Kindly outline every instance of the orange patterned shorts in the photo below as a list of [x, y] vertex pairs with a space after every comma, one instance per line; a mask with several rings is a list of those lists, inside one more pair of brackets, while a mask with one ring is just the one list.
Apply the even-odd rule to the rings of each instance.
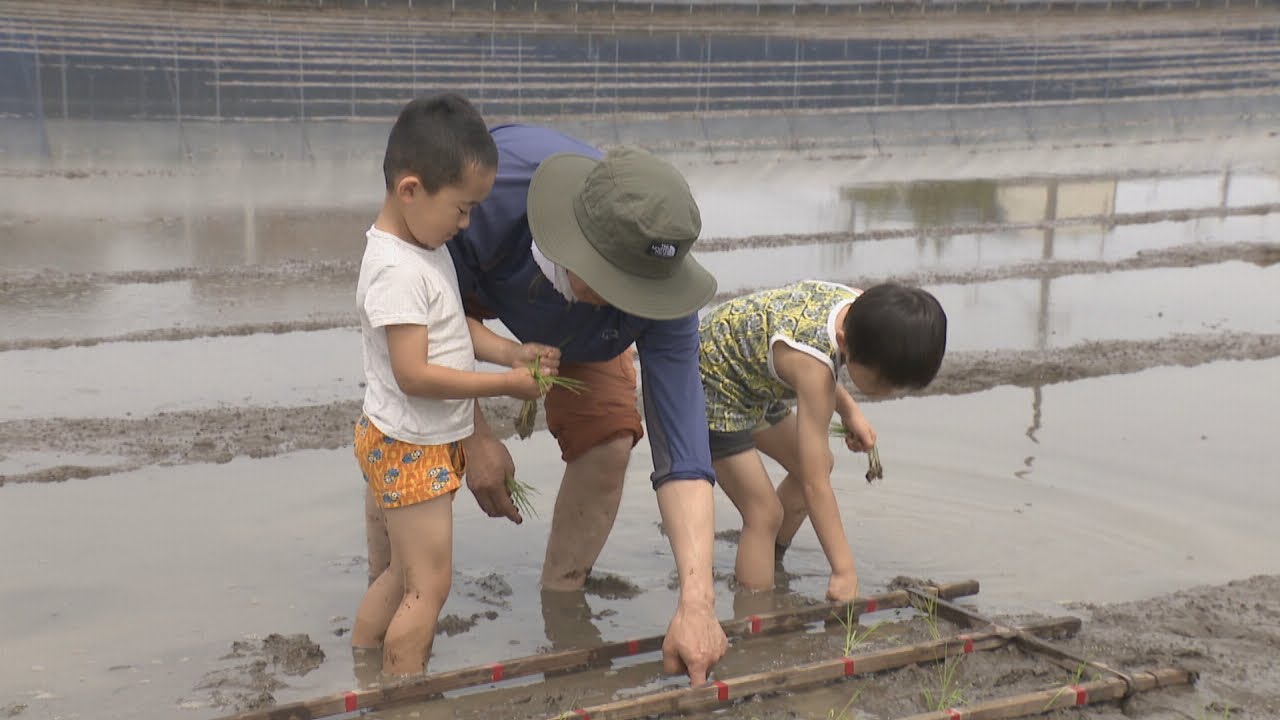
[[401, 441], [384, 434], [363, 414], [355, 424], [354, 435], [355, 455], [370, 491], [382, 509], [391, 509], [413, 505], [456, 491], [460, 487], [466, 464], [461, 442], [424, 446]]

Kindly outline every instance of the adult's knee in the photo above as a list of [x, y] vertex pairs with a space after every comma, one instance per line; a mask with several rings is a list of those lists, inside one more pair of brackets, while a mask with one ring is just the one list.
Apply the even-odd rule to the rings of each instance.
[[572, 473], [582, 481], [590, 482], [601, 490], [621, 489], [625, 475], [634, 441], [631, 433], [618, 433], [596, 445], [570, 463], [567, 473]]

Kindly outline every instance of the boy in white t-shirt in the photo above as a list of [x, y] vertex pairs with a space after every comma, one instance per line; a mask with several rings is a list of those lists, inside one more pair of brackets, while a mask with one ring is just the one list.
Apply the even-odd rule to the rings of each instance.
[[[355, 427], [355, 453], [368, 487], [368, 511], [384, 521], [391, 548], [391, 565], [371, 583], [358, 609], [351, 637], [353, 648], [383, 647], [383, 674], [404, 675], [424, 672], [439, 615], [450, 590], [452, 571], [452, 500], [466, 466], [460, 442], [473, 433], [474, 398], [507, 395], [525, 400], [539, 398], [539, 386], [526, 364], [538, 360], [545, 372], [554, 373], [560, 356], [555, 348], [505, 340], [464, 315], [455, 269], [445, 243], [468, 226], [471, 209], [488, 195], [495, 181], [499, 155], [482, 118], [469, 102], [456, 94], [444, 94], [407, 103], [390, 132], [384, 162], [387, 197], [367, 237], [357, 288], [366, 384], [363, 412]], [[504, 373], [475, 372], [476, 358], [514, 368]]]

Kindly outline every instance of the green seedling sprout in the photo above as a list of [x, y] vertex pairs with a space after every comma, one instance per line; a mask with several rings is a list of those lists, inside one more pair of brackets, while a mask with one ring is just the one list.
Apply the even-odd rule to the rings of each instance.
[[922, 614], [926, 623], [930, 637], [936, 641], [941, 639], [941, 634], [938, 623], [937, 602], [936, 596], [932, 595], [928, 595], [925, 600], [913, 599], [913, 603], [918, 611]]
[[939, 677], [939, 686], [936, 691], [927, 688], [922, 691], [922, 696], [928, 708], [932, 711], [939, 712], [966, 704], [962, 689], [959, 687], [958, 672], [963, 656], [944, 658]]
[[860, 695], [862, 690], [860, 689], [854, 693], [846, 704], [838, 713], [833, 709], [829, 709], [827, 716], [828, 720], [851, 720], [852, 716], [848, 714], [850, 706], [857, 700]]
[[518, 480], [512, 475], [507, 475], [505, 482], [505, 486], [515, 506], [522, 516], [532, 515], [537, 518], [537, 513], [532, 504], [531, 497], [539, 493], [536, 487]]
[[570, 708], [563, 711], [556, 716], [556, 720], [572, 720], [579, 717], [576, 709], [580, 707], [583, 699], [583, 695], [575, 693], [571, 698], [568, 704]]
[[[528, 368], [538, 384], [540, 394], [544, 395], [554, 387], [561, 387], [575, 394], [580, 394], [588, 389], [587, 383], [578, 379], [544, 374], [541, 370], [540, 358], [536, 358], [528, 364]], [[515, 428], [520, 439], [527, 439], [532, 433], [536, 421], [537, 411], [537, 399], [524, 401], [515, 421]]]
[[[963, 692], [959, 685], [958, 672], [963, 656], [944, 656], [940, 671], [937, 691], [927, 688], [921, 691], [924, 702], [931, 711], [940, 712], [966, 703]], [[922, 599], [915, 597], [911, 600], [915, 609], [923, 615], [930, 636], [935, 642], [942, 639], [939, 623], [938, 610], [938, 598], [931, 593]]]
[[[867, 452], [869, 461], [869, 468], [865, 476], [866, 481], [869, 483], [879, 479], [883, 479], [883, 468], [880, 459], [877, 445], [873, 445]], [[845, 437], [850, 435], [850, 430], [844, 426], [841, 422], [836, 421], [831, 423], [829, 430], [830, 435], [836, 437]]]
[[1071, 686], [1078, 685], [1083, 677], [1087, 666], [1087, 662], [1080, 662], [1076, 667], [1071, 678], [1067, 684], [1057, 690], [1057, 691], [1050, 699], [1044, 708], [1041, 712], [1046, 712], [1053, 707], [1056, 702]]
[[843, 656], [850, 656], [855, 649], [868, 641], [885, 621], [880, 621], [864, 630], [860, 630], [857, 615], [854, 611], [851, 603], [845, 606], [844, 618], [837, 616], [837, 620], [845, 630]]
[[1227, 706], [1222, 707], [1220, 714], [1210, 706], [1203, 706], [1197, 716], [1197, 720], [1229, 720], [1231, 716], [1232, 710], [1228, 704]]

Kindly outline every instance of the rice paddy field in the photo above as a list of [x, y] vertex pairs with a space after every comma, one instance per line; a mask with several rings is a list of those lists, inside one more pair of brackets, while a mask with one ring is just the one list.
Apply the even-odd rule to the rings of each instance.
[[[1266, 718], [1280, 713], [1280, 538], [1272, 519], [1280, 498], [1274, 440], [1280, 393], [1280, 18], [1274, 6], [1115, 8], [920, 6], [911, 14], [878, 4], [787, 13], [777, 7], [476, 8], [125, 2], [0, 2], [0, 718], [210, 718], [369, 687], [375, 679], [347, 639], [366, 580], [361, 480], [349, 441], [363, 392], [354, 287], [364, 234], [381, 201], [381, 152], [391, 117], [406, 98], [445, 89], [467, 93], [491, 121], [546, 123], [601, 145], [638, 144], [667, 157], [685, 173], [703, 214], [698, 257], [720, 280], [713, 305], [739, 294], [810, 277], [864, 286], [890, 278], [922, 285], [939, 297], [950, 318], [949, 353], [937, 381], [922, 393], [863, 406], [879, 434], [884, 480], [866, 483], [867, 460], [833, 438], [835, 486], [866, 595], [886, 592], [909, 579], [982, 584], [964, 606], [998, 618], [1081, 617], [1084, 627], [1063, 647], [1124, 669], [1176, 665], [1200, 673], [1195, 687], [1050, 714], [1054, 718]], [[430, 667], [437, 672], [663, 634], [675, 602], [674, 569], [649, 482], [648, 443], [635, 448], [617, 523], [584, 593], [543, 593], [537, 581], [562, 463], [543, 425], [518, 439], [515, 403], [489, 403], [537, 512], [519, 526], [485, 517], [465, 489], [455, 499], [455, 580]], [[685, 715], [698, 718], [901, 718], [930, 709], [925, 690], [961, 707], [1070, 680], [1071, 673], [1013, 649], [967, 657], [950, 686], [935, 664], [747, 698]], [[683, 687], [649, 652], [592, 670], [491, 683], [368, 715], [389, 718], [543, 718]], [[734, 592], [737, 512], [717, 493], [717, 615], [726, 620], [821, 602], [829, 570], [811, 528], [800, 531], [773, 594]], [[715, 674], [721, 681], [847, 654], [845, 628], [817, 623], [784, 635], [736, 639]], [[862, 618], [870, 649], [922, 641], [921, 617], [884, 609]]]

